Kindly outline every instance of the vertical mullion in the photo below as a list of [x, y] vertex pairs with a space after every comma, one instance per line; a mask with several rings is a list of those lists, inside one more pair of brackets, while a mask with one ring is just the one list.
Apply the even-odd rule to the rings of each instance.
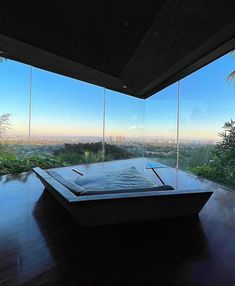
[[180, 111], [180, 81], [178, 81], [177, 86], [177, 152], [176, 165], [176, 169], [179, 169], [179, 127]]
[[106, 117], [105, 119], [106, 115], [106, 90], [104, 87], [103, 92], [104, 92], [103, 95], [103, 129], [102, 144], [102, 161], [106, 160], [105, 159], [105, 123]]
[[31, 138], [31, 120], [32, 104], [32, 66], [30, 66], [30, 70], [29, 85], [29, 118], [28, 122], [29, 120], [29, 124], [28, 129], [29, 127], [28, 134], [28, 139], [30, 144]]

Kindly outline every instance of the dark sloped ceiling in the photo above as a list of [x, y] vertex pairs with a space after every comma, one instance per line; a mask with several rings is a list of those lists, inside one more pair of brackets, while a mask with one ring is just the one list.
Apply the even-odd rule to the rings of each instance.
[[234, 48], [235, 48], [235, 1], [223, 0], [224, 1], [199, 0], [195, 1], [165, 0], [105, 0], [94, 1], [89, 0], [73, 1], [66, 0], [52, 1], [12, 1], [8, 0], [1, 4], [0, 15], [0, 50], [8, 57], [45, 69], [92, 83], [141, 98], [145, 98], [201, 67]]

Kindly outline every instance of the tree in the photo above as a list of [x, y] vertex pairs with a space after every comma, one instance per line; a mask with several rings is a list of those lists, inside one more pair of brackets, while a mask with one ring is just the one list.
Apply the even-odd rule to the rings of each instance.
[[217, 145], [218, 150], [227, 151], [225, 152], [230, 151], [233, 149], [235, 150], [235, 120], [234, 122], [231, 118], [230, 122], [225, 122], [224, 127], [223, 125], [224, 132], [221, 132], [217, 134], [222, 138], [222, 141], [219, 143]]
[[10, 130], [11, 126], [10, 122], [10, 118], [11, 114], [7, 113], [3, 114], [0, 117], [0, 138], [1, 138], [5, 135], [8, 130]]
[[223, 139], [217, 143], [214, 150], [211, 155], [211, 159], [209, 163], [192, 169], [193, 172], [200, 176], [223, 183], [228, 185], [235, 186], [235, 121], [231, 119], [230, 121], [226, 122], [223, 127], [224, 131], [217, 134]]
[[[235, 79], [235, 70], [234, 70], [227, 76], [227, 80], [230, 81], [234, 81]], [[235, 50], [234, 50], [230, 53], [233, 55], [235, 55]]]

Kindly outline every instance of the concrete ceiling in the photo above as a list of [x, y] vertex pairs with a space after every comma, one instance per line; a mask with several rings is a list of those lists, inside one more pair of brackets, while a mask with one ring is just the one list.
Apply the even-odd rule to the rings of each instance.
[[235, 1], [227, 0], [216, 1], [208, 0], [110, 0], [76, 0], [55, 0], [51, 1], [25, 0], [17, 1], [9, 0], [1, 3], [0, 14], [0, 49], [4, 56], [41, 68], [141, 98], [146, 98], [158, 91], [198, 69], [222, 55], [235, 48]]

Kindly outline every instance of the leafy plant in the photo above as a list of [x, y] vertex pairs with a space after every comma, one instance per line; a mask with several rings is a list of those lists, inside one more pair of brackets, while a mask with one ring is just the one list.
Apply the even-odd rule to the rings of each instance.
[[[235, 80], [235, 70], [234, 70], [227, 76], [227, 80], [232, 82], [233, 81]], [[235, 50], [234, 50], [230, 53], [233, 55], [235, 55]]]
[[69, 165], [60, 159], [62, 158], [54, 156], [50, 155], [37, 155], [37, 154], [21, 156], [19, 157], [17, 156], [13, 153], [1, 153], [0, 156], [0, 174], [18, 173], [32, 170], [33, 168], [38, 166], [42, 168], [50, 168], [64, 166]]
[[196, 174], [228, 185], [235, 186], [235, 121], [231, 120], [225, 123], [223, 127], [224, 131], [219, 133], [219, 135], [222, 139], [216, 146], [212, 154], [212, 158], [209, 163], [195, 168], [192, 168], [192, 172], [196, 173]]
[[[66, 166], [85, 163], [90, 163], [99, 162], [103, 160], [102, 155], [102, 146], [101, 141], [97, 143], [90, 143], [66, 144], [59, 148], [55, 150], [52, 155], [48, 154], [26, 153], [26, 154], [19, 151], [19, 147], [16, 148], [15, 145], [11, 145], [7, 144], [3, 145], [0, 144], [0, 174], [19, 173], [32, 170], [34, 167], [38, 166], [42, 168], [50, 168], [57, 167]], [[106, 144], [106, 153], [107, 151], [106, 161], [109, 160], [131, 158], [133, 155], [129, 152], [117, 146], [109, 144]]]

